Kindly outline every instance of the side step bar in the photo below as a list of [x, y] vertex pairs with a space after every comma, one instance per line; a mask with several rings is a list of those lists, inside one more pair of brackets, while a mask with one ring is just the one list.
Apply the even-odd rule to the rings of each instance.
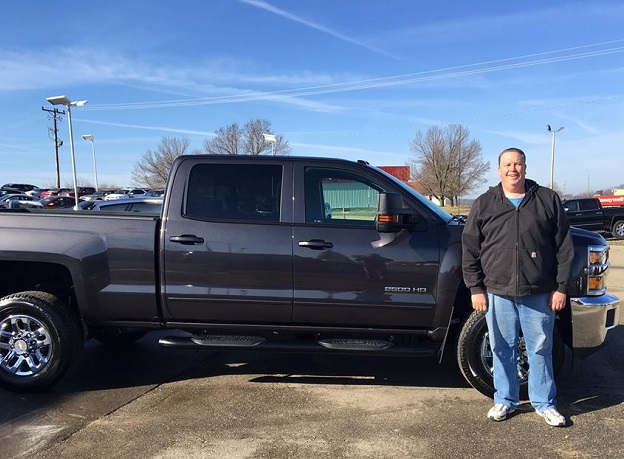
[[375, 355], [384, 355], [432, 357], [438, 353], [440, 344], [436, 343], [414, 347], [396, 345], [390, 341], [369, 339], [338, 338], [324, 339], [317, 341], [269, 341], [264, 338], [255, 336], [221, 335], [206, 335], [185, 337], [177, 336], [167, 336], [160, 339], [159, 344], [164, 347], [183, 349], [233, 351], [257, 351], [321, 353], [339, 353]]

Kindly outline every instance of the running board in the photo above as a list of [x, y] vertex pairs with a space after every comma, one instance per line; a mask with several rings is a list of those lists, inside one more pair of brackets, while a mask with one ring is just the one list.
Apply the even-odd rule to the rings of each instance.
[[394, 346], [392, 342], [381, 340], [355, 339], [349, 338], [333, 338], [318, 341], [318, 344], [329, 349], [351, 351], [382, 351], [390, 348]]
[[258, 345], [266, 341], [263, 337], [231, 335], [203, 335], [201, 336], [195, 336], [191, 338], [191, 341], [196, 344], [201, 346], [216, 347], [220, 346], [237, 347], [250, 347]]
[[167, 336], [160, 339], [159, 344], [164, 347], [183, 349], [231, 351], [261, 351], [284, 352], [356, 354], [431, 357], [435, 356], [439, 350], [441, 343], [430, 343], [417, 346], [400, 346], [385, 340], [344, 338], [334, 338], [317, 341], [272, 341], [256, 336], [220, 335], [184, 336]]

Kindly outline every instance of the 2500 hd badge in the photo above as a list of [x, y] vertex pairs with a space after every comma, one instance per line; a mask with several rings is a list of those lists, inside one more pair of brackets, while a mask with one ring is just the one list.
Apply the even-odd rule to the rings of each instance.
[[390, 286], [386, 286], [385, 288], [385, 292], [388, 293], [427, 293], [427, 289], [424, 287], [404, 287]]

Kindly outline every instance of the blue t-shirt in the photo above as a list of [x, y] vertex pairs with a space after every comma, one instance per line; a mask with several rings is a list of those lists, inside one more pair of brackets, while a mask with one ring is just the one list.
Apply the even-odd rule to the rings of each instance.
[[518, 207], [520, 203], [524, 197], [524, 194], [523, 196], [515, 198], [512, 198], [508, 197], [509, 201], [516, 207]]

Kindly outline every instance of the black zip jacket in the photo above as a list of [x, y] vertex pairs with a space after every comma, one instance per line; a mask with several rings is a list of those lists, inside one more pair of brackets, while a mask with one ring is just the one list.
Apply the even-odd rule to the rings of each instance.
[[470, 210], [462, 236], [463, 252], [462, 264], [464, 281], [473, 294], [483, 292], [506, 296], [522, 296], [557, 291], [567, 293], [574, 251], [568, 220], [558, 195], [549, 188], [539, 186], [536, 182], [527, 179], [525, 183], [526, 193], [517, 209], [504, 195], [501, 184], [491, 188], [477, 199]]

